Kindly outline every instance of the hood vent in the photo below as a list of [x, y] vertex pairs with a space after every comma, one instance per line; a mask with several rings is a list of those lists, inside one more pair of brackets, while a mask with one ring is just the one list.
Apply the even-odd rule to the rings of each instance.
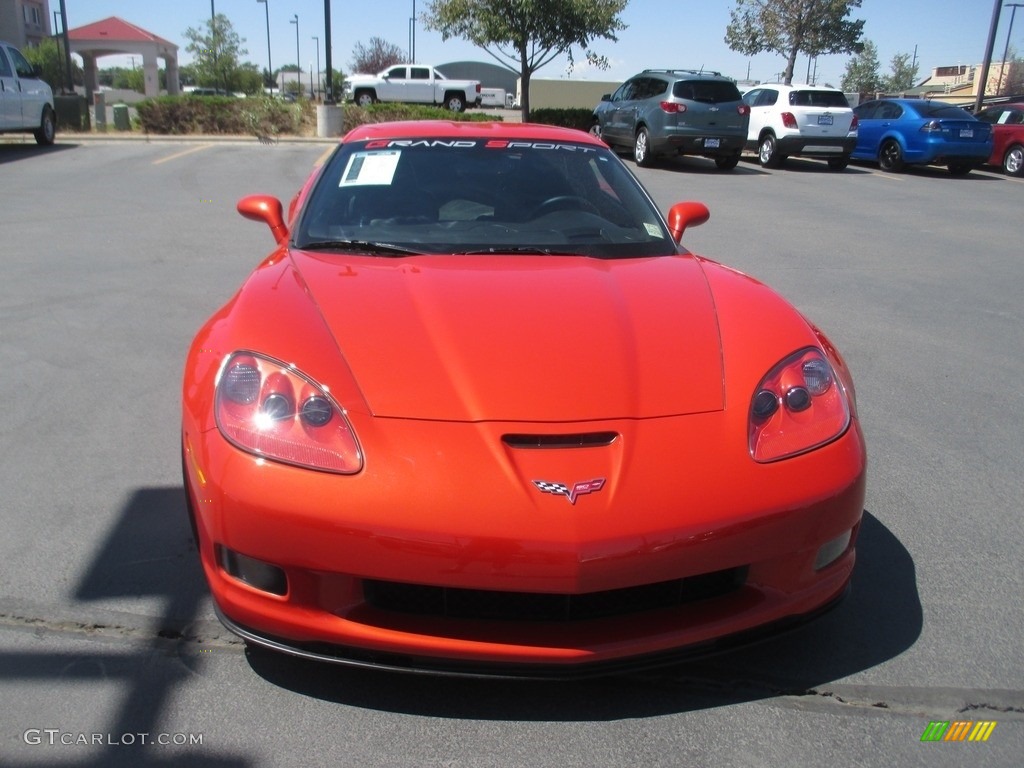
[[574, 434], [507, 434], [502, 437], [503, 442], [510, 447], [522, 449], [555, 449], [597, 447], [609, 446], [619, 437], [618, 433], [611, 431]]

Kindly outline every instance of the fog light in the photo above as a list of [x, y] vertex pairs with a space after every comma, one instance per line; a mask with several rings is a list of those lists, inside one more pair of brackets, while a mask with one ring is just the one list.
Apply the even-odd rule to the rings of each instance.
[[284, 570], [276, 566], [241, 554], [222, 546], [219, 549], [219, 558], [221, 566], [229, 575], [257, 589], [277, 595], [285, 595], [287, 591], [287, 580]]
[[832, 563], [845, 552], [850, 542], [852, 533], [852, 529], [846, 531], [838, 537], [822, 545], [817, 554], [814, 564], [814, 570], [821, 570]]

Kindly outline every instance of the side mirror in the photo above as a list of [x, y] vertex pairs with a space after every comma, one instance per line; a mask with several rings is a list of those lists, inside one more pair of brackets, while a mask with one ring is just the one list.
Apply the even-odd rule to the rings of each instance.
[[42, 79], [43, 72], [41, 66], [37, 64], [33, 64], [31, 69], [33, 77], [37, 79]]
[[269, 226], [277, 244], [281, 245], [287, 240], [289, 233], [283, 217], [283, 208], [281, 202], [275, 197], [268, 195], [250, 195], [239, 200], [236, 207], [238, 212], [244, 217], [252, 220], [264, 222]]
[[697, 226], [709, 220], [710, 216], [709, 210], [704, 203], [688, 201], [675, 204], [669, 211], [667, 219], [671, 233], [675, 241], [679, 243], [685, 230], [689, 226]]
[[611, 94], [606, 93], [601, 96], [601, 101], [603, 102], [607, 102], [611, 101]]

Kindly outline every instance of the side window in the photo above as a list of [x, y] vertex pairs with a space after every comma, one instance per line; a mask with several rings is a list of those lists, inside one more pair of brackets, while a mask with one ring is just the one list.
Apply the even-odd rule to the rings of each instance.
[[406, 68], [401, 66], [397, 67], [393, 67], [387, 71], [386, 76], [393, 79], [406, 79]]
[[410, 79], [419, 80], [430, 80], [430, 72], [429, 68], [419, 67], [412, 67], [411, 72]]
[[637, 100], [648, 98], [650, 91], [650, 80], [647, 78], [637, 78], [634, 82], [633, 89], [628, 99]]
[[759, 107], [767, 107], [775, 105], [778, 99], [779, 92], [773, 89], [764, 89], [761, 94], [756, 105]]
[[876, 113], [876, 118], [889, 120], [898, 119], [902, 114], [902, 108], [896, 104], [886, 102], [886, 103], [881, 104]]
[[645, 90], [644, 98], [651, 98], [659, 96], [666, 92], [668, 85], [665, 81], [655, 78], [648, 78], [646, 82], [647, 86]]
[[859, 120], [871, 119], [874, 118], [877, 108], [877, 103], [873, 102], [867, 102], [861, 105], [860, 105], [854, 109], [854, 113]]
[[624, 84], [618, 91], [614, 100], [625, 101], [632, 99], [636, 88], [636, 80], [631, 80]]
[[20, 52], [15, 49], [8, 49], [10, 54], [14, 69], [19, 78], [36, 78], [31, 64], [26, 60]]
[[13, 71], [7, 57], [4, 49], [0, 46], [0, 77], [13, 77]]
[[761, 89], [755, 89], [743, 95], [742, 99], [744, 103], [750, 106], [755, 106], [758, 99], [761, 93]]

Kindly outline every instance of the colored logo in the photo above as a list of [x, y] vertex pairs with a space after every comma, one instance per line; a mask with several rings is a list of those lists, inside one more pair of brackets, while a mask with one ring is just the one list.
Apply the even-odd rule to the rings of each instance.
[[580, 496], [600, 491], [606, 482], [603, 477], [591, 480], [577, 482], [570, 487], [563, 483], [534, 480], [533, 484], [543, 493], [565, 496], [571, 504], [575, 505], [576, 499]]
[[931, 721], [920, 738], [921, 742], [952, 741], [962, 742], [966, 741], [983, 742], [988, 740], [996, 725], [997, 721]]

